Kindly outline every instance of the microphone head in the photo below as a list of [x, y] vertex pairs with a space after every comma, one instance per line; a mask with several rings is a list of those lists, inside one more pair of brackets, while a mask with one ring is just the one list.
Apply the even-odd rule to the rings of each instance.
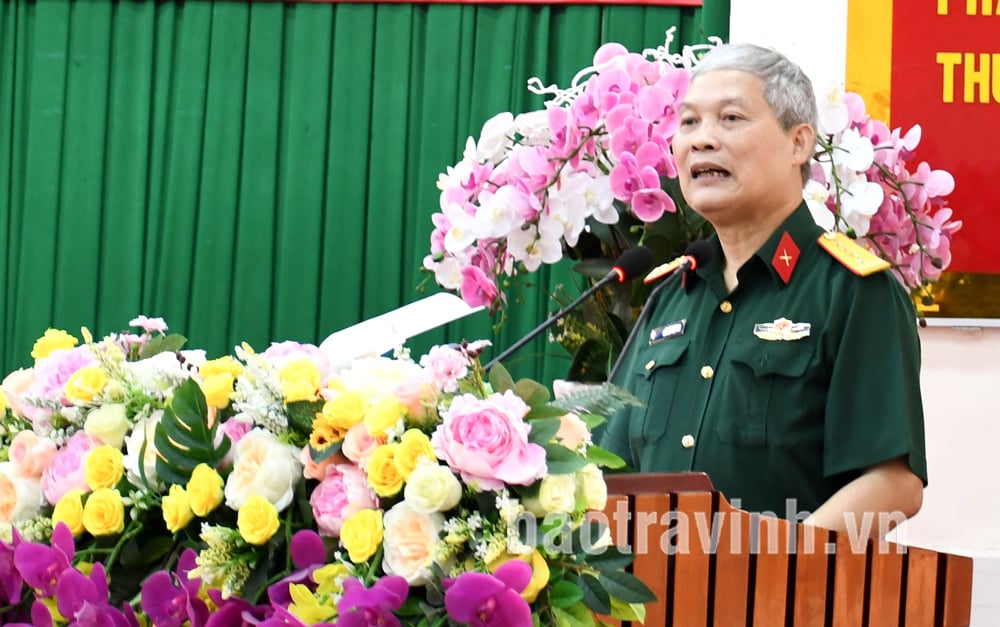
[[611, 271], [617, 275], [619, 282], [625, 282], [644, 274], [651, 266], [654, 260], [653, 254], [651, 250], [641, 246], [628, 249], [616, 260]]
[[689, 269], [693, 270], [709, 262], [713, 256], [714, 252], [713, 247], [704, 239], [692, 241], [685, 251], [685, 256], [691, 258]]

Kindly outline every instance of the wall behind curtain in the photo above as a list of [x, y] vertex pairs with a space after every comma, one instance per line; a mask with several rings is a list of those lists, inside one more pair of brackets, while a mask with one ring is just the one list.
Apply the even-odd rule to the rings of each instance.
[[[1, 372], [30, 364], [31, 343], [51, 325], [78, 335], [81, 324], [98, 334], [123, 330], [136, 313], [159, 316], [215, 358], [243, 340], [262, 350], [271, 340], [321, 341], [328, 333], [420, 298], [416, 288], [437, 202], [436, 175], [458, 159], [467, 135], [477, 135], [483, 122], [497, 112], [539, 109], [543, 101], [523, 87], [530, 76], [565, 85], [603, 41], [619, 41], [634, 50], [660, 45], [667, 27], [678, 26], [678, 44], [704, 40], [702, 34], [726, 35], [728, 3], [706, 1], [707, 8], [405, 4], [315, 4], [40, 0], [0, 4], [0, 310]], [[573, 280], [565, 266], [538, 274], [538, 282], [510, 312], [510, 321], [495, 337], [486, 314], [421, 337], [417, 345], [486, 337], [504, 348], [555, 309], [545, 295], [556, 281]], [[543, 343], [524, 350], [523, 375], [549, 379], [564, 373], [569, 361], [541, 358]]]

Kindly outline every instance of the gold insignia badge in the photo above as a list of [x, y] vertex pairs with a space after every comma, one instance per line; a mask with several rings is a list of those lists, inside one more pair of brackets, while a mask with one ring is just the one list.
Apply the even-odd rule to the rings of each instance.
[[810, 335], [811, 327], [811, 323], [796, 323], [784, 318], [780, 318], [771, 323], [756, 323], [754, 326], [754, 335], [759, 338], [769, 341], [792, 341], [801, 339]]
[[847, 268], [859, 276], [867, 276], [884, 270], [890, 267], [889, 263], [841, 232], [825, 232], [817, 239], [820, 246]]

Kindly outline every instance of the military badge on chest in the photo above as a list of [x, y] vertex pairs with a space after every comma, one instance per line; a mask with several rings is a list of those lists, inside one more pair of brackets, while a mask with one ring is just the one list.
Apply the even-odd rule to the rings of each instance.
[[672, 322], [666, 325], [655, 327], [650, 331], [649, 338], [649, 344], [654, 345], [673, 338], [684, 335], [686, 324], [686, 318], [678, 321]]

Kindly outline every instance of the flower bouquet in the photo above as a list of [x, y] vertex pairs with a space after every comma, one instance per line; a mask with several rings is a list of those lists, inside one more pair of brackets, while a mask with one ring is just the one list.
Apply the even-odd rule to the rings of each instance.
[[613, 386], [586, 390], [552, 401], [548, 389], [531, 380], [514, 381], [500, 365], [485, 373], [477, 358], [485, 343], [438, 346], [415, 362], [402, 350], [393, 358], [360, 359], [338, 372], [330, 368], [330, 358], [315, 346], [281, 341], [258, 353], [244, 343], [232, 355], [209, 360], [202, 350], [183, 350], [184, 337], [168, 333], [164, 321], [141, 316], [130, 323], [137, 330], [96, 339], [83, 329], [83, 343], [64, 331], [50, 330], [34, 344], [34, 366], [7, 375], [0, 396], [0, 615], [8, 624], [97, 625], [599, 625], [599, 615], [638, 621], [653, 595], [625, 569], [632, 557], [610, 543], [609, 529], [591, 514], [604, 509], [607, 493], [601, 468], [622, 466], [622, 460], [592, 444], [589, 435], [605, 414], [635, 400]]
[[[641, 245], [651, 249], [658, 264], [684, 253], [691, 241], [711, 235], [711, 226], [683, 201], [670, 145], [679, 123], [678, 111], [699, 56], [713, 44], [686, 48], [678, 55], [669, 52], [673, 28], [662, 47], [635, 53], [614, 42], [597, 49], [591, 66], [579, 71], [568, 88], [544, 86], [536, 77], [528, 81], [532, 92], [550, 95], [544, 109], [515, 115], [504, 112], [485, 122], [478, 140], [469, 137], [461, 160], [439, 177], [440, 211], [432, 216], [434, 228], [424, 265], [441, 287], [460, 293], [465, 302], [504, 311], [507, 290], [542, 266], [568, 257], [577, 261], [574, 269], [590, 278], [602, 278], [625, 248]], [[848, 233], [889, 262], [896, 277], [919, 298], [930, 299], [928, 287], [950, 263], [950, 237], [960, 228], [945, 200], [955, 184], [950, 174], [922, 162], [912, 167], [920, 137], [919, 125], [904, 133], [868, 116], [860, 95], [834, 90], [820, 102], [821, 121], [811, 180], [803, 193], [818, 225]], [[638, 281], [632, 289], [616, 285], [599, 295], [591, 310], [564, 318], [554, 338], [575, 356], [569, 379], [601, 381], [631, 324], [633, 311], [643, 303], [650, 290]], [[573, 300], [559, 288], [554, 296], [560, 305]]]

